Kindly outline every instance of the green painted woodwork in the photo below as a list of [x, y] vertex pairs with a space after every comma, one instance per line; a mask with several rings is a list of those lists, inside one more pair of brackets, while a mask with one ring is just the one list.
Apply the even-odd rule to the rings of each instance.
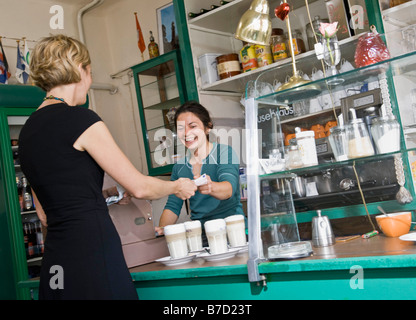
[[[247, 265], [220, 266], [183, 269], [179, 268], [162, 271], [154, 271], [131, 273], [140, 299], [145, 300], [273, 300], [300, 299], [324, 300], [389, 299], [416, 299], [416, 254], [408, 255], [376, 256], [329, 259], [283, 261], [277, 262], [266, 262], [259, 265], [259, 272], [266, 275], [267, 287], [248, 282]], [[23, 281], [18, 286], [34, 290], [34, 297], [37, 297], [37, 288], [40, 281]], [[363, 272], [363, 288], [357, 287], [354, 277], [357, 272], [357, 266], [361, 267]]]
[[184, 77], [181, 68], [181, 60], [176, 50], [175, 50], [151, 59], [132, 67], [134, 77], [141, 124], [144, 141], [148, 171], [150, 176], [158, 176], [171, 173], [173, 165], [169, 165], [153, 168], [152, 161], [152, 155], [148, 139], [146, 120], [145, 116], [141, 86], [138, 75], [139, 74], [157, 66], [161, 65], [170, 61], [174, 62], [177, 83], [178, 87], [180, 102], [182, 105], [186, 100], [186, 89]]
[[174, 0], [173, 2], [176, 21], [179, 37], [179, 46], [180, 54], [182, 61], [182, 69], [185, 76], [186, 97], [185, 101], [189, 101], [192, 100], [199, 101], [199, 97], [196, 83], [195, 72], [195, 68], [193, 62], [192, 50], [191, 49], [187, 23], [187, 14], [185, 8], [184, 0]]

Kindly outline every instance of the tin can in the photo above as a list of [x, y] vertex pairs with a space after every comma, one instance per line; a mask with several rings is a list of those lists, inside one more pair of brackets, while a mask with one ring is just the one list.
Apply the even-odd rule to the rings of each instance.
[[257, 69], [258, 65], [256, 54], [255, 46], [253, 45], [245, 44], [243, 48], [242, 48], [240, 52], [240, 56], [242, 67], [243, 72], [246, 72]]
[[270, 46], [259, 45], [255, 45], [256, 55], [258, 67], [263, 67], [263, 66], [272, 64], [273, 62]]
[[231, 53], [233, 54], [227, 54], [219, 56], [216, 58], [217, 64], [217, 68], [218, 74], [221, 80], [227, 78], [237, 75], [241, 73], [241, 69], [240, 64], [238, 57], [238, 54], [237, 54]]

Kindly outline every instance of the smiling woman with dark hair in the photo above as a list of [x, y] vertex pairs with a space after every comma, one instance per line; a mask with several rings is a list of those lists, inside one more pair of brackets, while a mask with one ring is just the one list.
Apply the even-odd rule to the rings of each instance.
[[[202, 226], [206, 221], [225, 217], [237, 214], [244, 214], [240, 200], [239, 175], [239, 163], [237, 155], [230, 146], [209, 141], [208, 137], [213, 125], [209, 112], [197, 102], [192, 101], [184, 104], [176, 111], [175, 118], [178, 139], [184, 144], [187, 150], [186, 157], [174, 165], [171, 177], [172, 182], [181, 177], [196, 179], [205, 174], [207, 182], [199, 187], [194, 197], [190, 197], [191, 220], [200, 220]], [[159, 234], [163, 234], [163, 226], [176, 223], [183, 204], [182, 200], [174, 196], [169, 196], [156, 230]]]

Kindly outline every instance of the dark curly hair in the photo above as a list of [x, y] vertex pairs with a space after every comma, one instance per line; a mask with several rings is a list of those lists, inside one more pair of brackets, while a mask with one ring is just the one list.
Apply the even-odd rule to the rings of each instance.
[[210, 115], [207, 109], [196, 101], [188, 101], [178, 108], [175, 114], [175, 127], [177, 123], [177, 119], [180, 114], [188, 112], [192, 113], [198, 117], [200, 119], [206, 129], [207, 128], [212, 129], [213, 127], [213, 123], [211, 119]]

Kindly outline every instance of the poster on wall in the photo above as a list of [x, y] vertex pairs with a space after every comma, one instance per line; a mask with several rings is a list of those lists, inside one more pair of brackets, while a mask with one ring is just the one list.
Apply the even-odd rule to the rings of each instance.
[[173, 3], [169, 3], [169, 4], [157, 9], [157, 20], [158, 26], [159, 44], [159, 48], [160, 54], [166, 53], [179, 48], [179, 43]]

